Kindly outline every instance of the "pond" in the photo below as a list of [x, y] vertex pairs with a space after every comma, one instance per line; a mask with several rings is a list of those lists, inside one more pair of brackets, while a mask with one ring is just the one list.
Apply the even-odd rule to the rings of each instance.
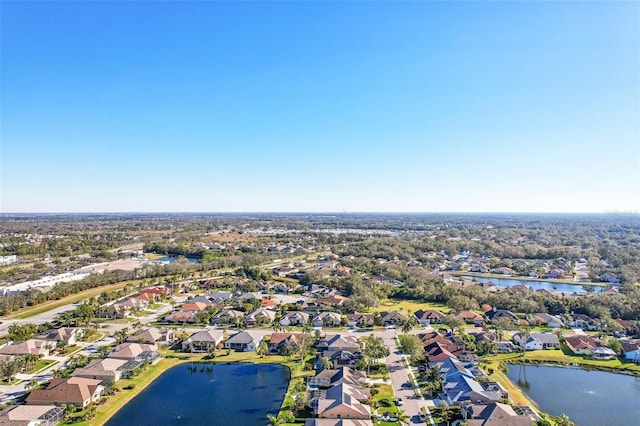
[[490, 282], [498, 286], [508, 288], [517, 285], [524, 285], [528, 286], [533, 290], [544, 289], [555, 292], [570, 293], [568, 294], [576, 293], [581, 294], [586, 293], [585, 288], [593, 289], [593, 293], [599, 293], [604, 291], [608, 287], [602, 286], [587, 286], [583, 283], [570, 284], [550, 281], [536, 281], [522, 280], [503, 278], [487, 278], [471, 276], [464, 276], [465, 279], [472, 280], [483, 283]]
[[508, 378], [523, 390], [538, 406], [540, 410], [555, 416], [566, 414], [579, 426], [628, 425], [639, 424], [640, 414], [640, 378], [631, 376], [599, 371], [589, 371], [571, 367], [533, 366], [517, 365], [509, 364]]
[[166, 371], [108, 421], [106, 426], [153, 425], [166, 425], [221, 426], [250, 425], [263, 426], [268, 424], [267, 414], [277, 415], [285, 396], [289, 380], [289, 372], [286, 367], [270, 364], [233, 364], [191, 363], [176, 366]]
[[[156, 262], [167, 263], [174, 263], [178, 257], [174, 256], [165, 256], [155, 260]], [[186, 258], [189, 263], [198, 263], [199, 259], [198, 258], [190, 257], [186, 257]]]

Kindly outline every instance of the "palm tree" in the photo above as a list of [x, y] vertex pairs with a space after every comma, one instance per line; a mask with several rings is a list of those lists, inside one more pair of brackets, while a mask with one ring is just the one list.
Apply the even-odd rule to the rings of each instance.
[[256, 349], [256, 353], [260, 356], [262, 357], [268, 353], [269, 348], [266, 342], [264, 340], [262, 341], [261, 341]]
[[405, 334], [409, 333], [412, 330], [413, 326], [410, 322], [411, 321], [405, 321], [403, 324], [402, 328], [402, 332]]
[[281, 417], [270, 414], [267, 414], [267, 417], [269, 421], [269, 425], [272, 426], [277, 426], [283, 424], [282, 419]]
[[324, 356], [320, 358], [320, 366], [321, 366], [323, 370], [332, 368], [332, 364], [329, 358], [325, 356]]
[[39, 385], [37, 379], [33, 378], [30, 381], [25, 384], [25, 390], [30, 390], [37, 389]]

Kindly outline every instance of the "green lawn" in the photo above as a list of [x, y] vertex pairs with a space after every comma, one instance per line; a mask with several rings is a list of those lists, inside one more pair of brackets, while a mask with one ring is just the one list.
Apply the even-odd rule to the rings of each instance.
[[52, 360], [41, 360], [36, 363], [36, 364], [32, 369], [26, 372], [26, 374], [33, 374], [42, 370], [54, 364], [58, 363], [58, 361]]
[[413, 313], [419, 310], [438, 310], [446, 313], [450, 311], [450, 308], [443, 304], [422, 302], [413, 300], [406, 300], [386, 299], [380, 303], [380, 306], [371, 309], [371, 312], [377, 312], [393, 310], [402, 310]]

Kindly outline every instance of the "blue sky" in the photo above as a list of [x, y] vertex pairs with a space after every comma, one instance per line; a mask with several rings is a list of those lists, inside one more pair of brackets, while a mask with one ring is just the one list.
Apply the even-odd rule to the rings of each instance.
[[166, 2], [162, 1], [20, 2], [1, 1], [1, 88], [0, 212], [179, 211], [293, 211], [506, 212], [591, 212], [640, 210], [640, 2]]

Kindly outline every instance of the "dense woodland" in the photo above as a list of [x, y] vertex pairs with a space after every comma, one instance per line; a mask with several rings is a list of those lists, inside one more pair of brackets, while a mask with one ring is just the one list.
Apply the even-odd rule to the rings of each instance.
[[[47, 293], [34, 290], [0, 300], [0, 313], [8, 313], [16, 309], [102, 285], [135, 279], [163, 282], [167, 279], [195, 278], [222, 270], [240, 270], [257, 280], [269, 278], [255, 268], [277, 258], [296, 255], [311, 256], [332, 253], [340, 264], [351, 269], [355, 273], [327, 276], [311, 269], [298, 278], [301, 284], [323, 284], [343, 290], [350, 298], [347, 310], [365, 310], [388, 297], [405, 298], [444, 303], [455, 309], [478, 309], [484, 304], [525, 312], [547, 312], [555, 314], [582, 312], [605, 321], [618, 318], [640, 320], [640, 218], [636, 215], [407, 215], [359, 214], [313, 215], [309, 214], [273, 215], [262, 214], [214, 215], [191, 214], [161, 215], [3, 215], [0, 224], [0, 255], [18, 254], [20, 263], [0, 267], [0, 281], [10, 284], [70, 270], [83, 265], [131, 256], [124, 248], [137, 244], [147, 252], [197, 257], [200, 263], [179, 262], [171, 265], [154, 266], [130, 272], [116, 271], [91, 276], [84, 280], [57, 285]], [[577, 298], [562, 298], [552, 295], [530, 292], [526, 294], [517, 291], [487, 292], [478, 287], [456, 287], [445, 284], [439, 274], [444, 261], [463, 252], [470, 253], [492, 267], [505, 267], [520, 273], [533, 262], [545, 262], [552, 265], [559, 260], [569, 265], [581, 258], [588, 265], [590, 282], [600, 282], [604, 273], [615, 275], [619, 281], [620, 295], [602, 296], [591, 294]], [[403, 285], [374, 281], [371, 276], [386, 276]]]

